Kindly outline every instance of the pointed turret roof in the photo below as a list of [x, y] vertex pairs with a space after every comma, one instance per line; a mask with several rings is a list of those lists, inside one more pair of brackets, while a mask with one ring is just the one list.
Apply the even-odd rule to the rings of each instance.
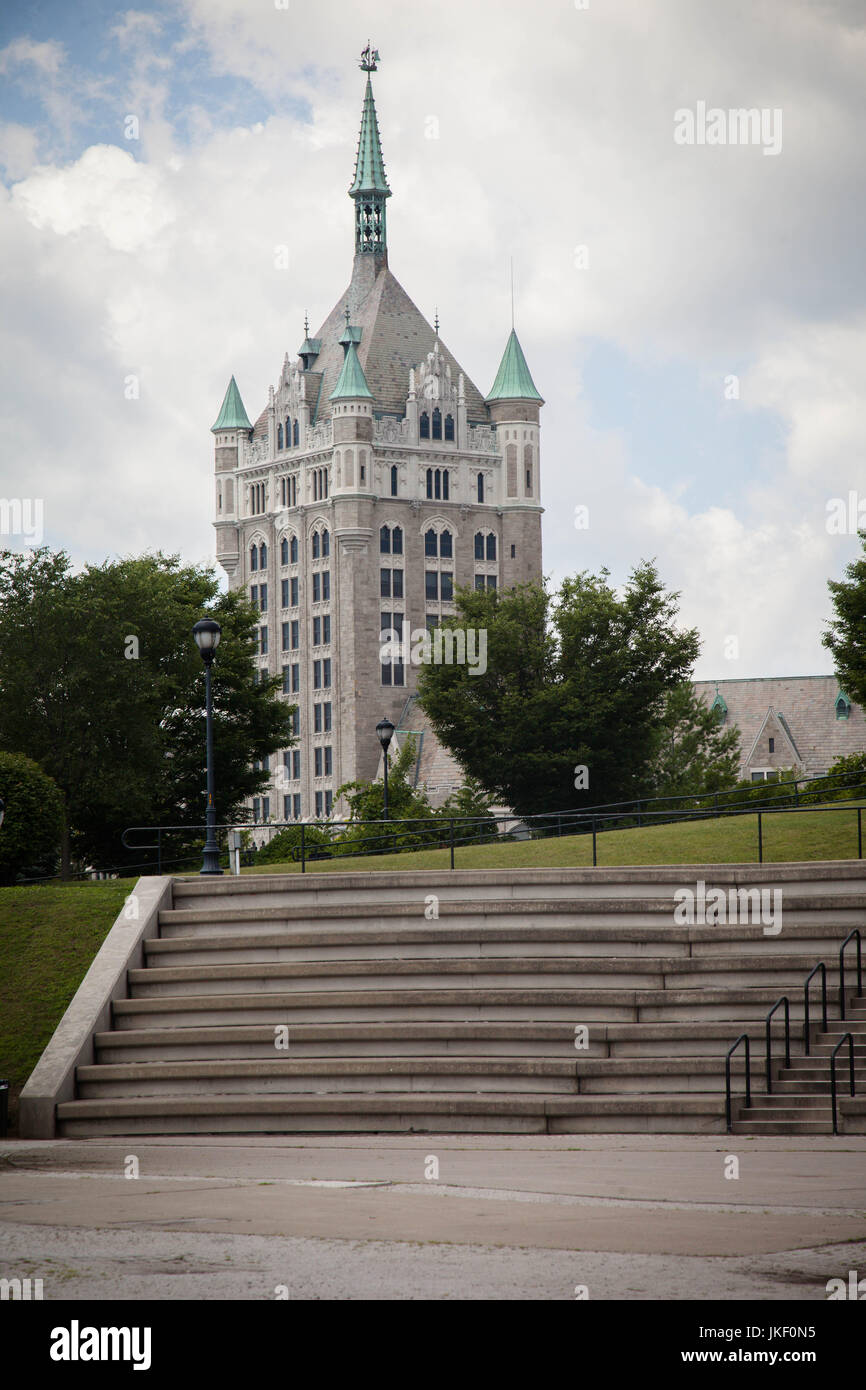
[[217, 420], [211, 428], [211, 432], [217, 432], [222, 430], [233, 429], [251, 430], [253, 428], [247, 414], [233, 374], [232, 374]]
[[513, 327], [491, 391], [485, 399], [489, 402], [506, 399], [528, 399], [543, 402], [543, 398], [537, 390], [532, 379], [526, 360]]
[[344, 363], [335, 387], [330, 396], [331, 400], [342, 398], [372, 398], [372, 393], [369, 388], [365, 375], [357, 354], [357, 350], [354, 341], [350, 341], [347, 347]]
[[385, 173], [376, 111], [370, 76], [368, 71], [363, 107], [353, 183], [349, 191], [350, 196], [376, 192], [386, 197], [391, 196]]

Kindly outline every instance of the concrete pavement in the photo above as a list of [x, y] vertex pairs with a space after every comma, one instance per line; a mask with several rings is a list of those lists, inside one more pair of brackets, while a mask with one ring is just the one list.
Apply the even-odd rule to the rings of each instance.
[[592, 1299], [826, 1299], [826, 1280], [866, 1271], [866, 1137], [751, 1139], [710, 1136], [229, 1136], [3, 1143], [0, 1149], [0, 1276], [43, 1278], [45, 1298], [328, 1298], [571, 1299], [582, 1285]]

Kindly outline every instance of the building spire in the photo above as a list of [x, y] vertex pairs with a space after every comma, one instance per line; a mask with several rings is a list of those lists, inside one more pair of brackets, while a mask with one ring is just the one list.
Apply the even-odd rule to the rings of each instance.
[[355, 254], [369, 254], [387, 258], [386, 215], [386, 199], [392, 195], [386, 178], [370, 74], [378, 69], [379, 53], [368, 44], [361, 57], [360, 67], [367, 75], [353, 182], [348, 193], [355, 203]]

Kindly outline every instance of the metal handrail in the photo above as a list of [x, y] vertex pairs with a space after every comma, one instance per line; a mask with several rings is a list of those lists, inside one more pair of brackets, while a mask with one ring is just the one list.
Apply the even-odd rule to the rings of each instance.
[[751, 1076], [750, 1041], [747, 1033], [742, 1033], [729, 1049], [726, 1055], [725, 1064], [726, 1086], [726, 1117], [727, 1133], [732, 1131], [731, 1061], [732, 1055], [741, 1042], [745, 1042], [746, 1082], [746, 1108], [751, 1106]]
[[785, 1032], [785, 1067], [790, 1068], [790, 1007], [788, 995], [783, 995], [777, 1000], [768, 1013], [765, 1020], [766, 1034], [766, 1090], [768, 1094], [772, 1093], [771, 1040], [771, 1022], [773, 1015], [780, 1005], [784, 1004]]
[[849, 1031], [841, 1037], [831, 1053], [830, 1062], [830, 1073], [833, 1135], [838, 1134], [837, 1110], [836, 1072], [835, 1067], [836, 1055], [847, 1039], [849, 1046], [850, 1089], [851, 1096], [855, 1096], [855, 1078], [853, 1034]]
[[810, 972], [804, 983], [804, 1048], [806, 1055], [810, 1055], [810, 1021], [809, 998], [809, 986], [814, 975], [819, 972], [821, 973], [822, 1007], [822, 1031], [827, 1032], [827, 977], [826, 966], [824, 962], [819, 962]]
[[863, 992], [862, 971], [862, 942], [860, 929], [854, 928], [845, 939], [839, 951], [839, 981], [840, 1017], [843, 1021], [846, 1017], [845, 980], [844, 951], [851, 939], [856, 939], [857, 967], [857, 997], [861, 996]]

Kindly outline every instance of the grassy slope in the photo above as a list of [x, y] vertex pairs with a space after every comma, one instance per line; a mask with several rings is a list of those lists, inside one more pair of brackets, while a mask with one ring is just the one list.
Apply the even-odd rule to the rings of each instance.
[[[757, 862], [757, 816], [749, 814], [709, 821], [699, 820], [600, 833], [598, 837], [598, 864], [602, 866]], [[831, 812], [765, 813], [762, 818], [764, 862], [857, 858], [857, 817], [852, 803]], [[586, 835], [456, 848], [455, 868], [477, 868], [590, 866], [592, 862], [592, 839]], [[307, 871], [439, 869], [449, 866], [449, 850], [438, 849], [359, 858], [341, 857], [308, 864]], [[299, 872], [297, 863], [253, 867], [242, 872], [257, 873]]]
[[10, 1082], [10, 1107], [13, 1113], [18, 1093], [39, 1058], [132, 887], [132, 880], [0, 888], [0, 1077]]

